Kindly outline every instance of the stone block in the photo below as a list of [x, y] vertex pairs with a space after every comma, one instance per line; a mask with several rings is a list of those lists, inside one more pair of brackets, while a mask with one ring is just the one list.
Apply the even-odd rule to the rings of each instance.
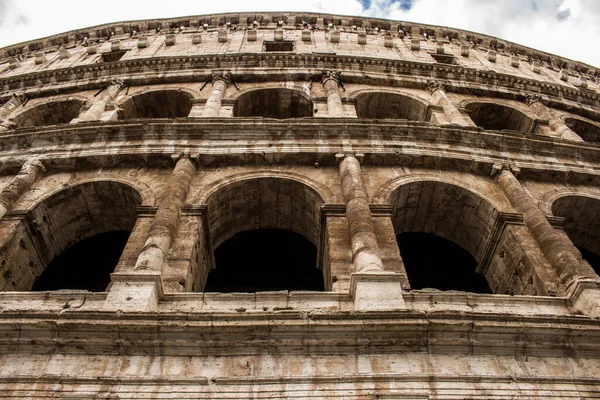
[[497, 59], [497, 52], [494, 50], [488, 50], [487, 55], [487, 60], [495, 63]]
[[340, 41], [340, 32], [338, 31], [331, 31], [330, 37], [330, 41], [333, 43], [339, 43]]
[[69, 51], [63, 48], [62, 47], [59, 51], [59, 59], [62, 60], [70, 58], [71, 55]]
[[392, 36], [385, 36], [384, 39], [384, 47], [388, 48], [392, 48], [394, 44], [394, 40]]
[[247, 38], [248, 42], [255, 42], [257, 39], [257, 31], [255, 30], [249, 30], [247, 33]]
[[228, 41], [228, 32], [225, 30], [220, 30], [218, 33], [218, 42], [220, 43], [224, 43]]
[[121, 49], [121, 44], [120, 40], [113, 40], [111, 43], [111, 51], [120, 51]]
[[568, 70], [564, 69], [562, 69], [559, 74], [560, 79], [563, 81], [568, 82], [569, 78], [569, 75]]
[[165, 37], [165, 42], [166, 46], [170, 46], [175, 45], [176, 41], [176, 35], [174, 34], [167, 34]]
[[284, 34], [283, 30], [279, 29], [278, 29], [274, 31], [274, 40], [277, 41], [283, 41], [284, 39]]
[[541, 63], [537, 61], [534, 61], [532, 64], [532, 71], [535, 73], [540, 74], [541, 72]]
[[305, 28], [302, 32], [302, 41], [305, 42], [310, 42], [312, 39], [312, 34], [310, 30], [306, 29]]
[[98, 51], [98, 45], [96, 44], [89, 44], [87, 48], [87, 54], [89, 55], [96, 54]]
[[401, 309], [405, 308], [405, 304], [402, 293], [401, 278], [400, 274], [385, 272], [379, 273], [354, 273], [351, 277], [351, 286], [350, 291], [354, 299], [356, 310], [382, 310]]
[[470, 53], [470, 46], [468, 45], [461, 45], [460, 50], [461, 48], [461, 56], [465, 57], [469, 57]]
[[518, 68], [520, 64], [520, 60], [518, 56], [511, 56], [510, 61], [512, 67]]
[[367, 37], [366, 33], [358, 33], [358, 44], [361, 45], [366, 45], [367, 41]]
[[139, 37], [137, 43], [137, 47], [140, 49], [148, 47], [148, 38], [146, 37]]
[[199, 34], [195, 34], [197, 35], [192, 35], [192, 44], [194, 45], [202, 43], [202, 36]]
[[34, 61], [36, 65], [42, 64], [46, 62], [46, 58], [43, 52], [36, 52], [34, 56]]
[[580, 77], [578, 82], [577, 85], [578, 86], [581, 88], [586, 88], [588, 87], [588, 83], [586, 78], [582, 77]]
[[411, 39], [410, 47], [412, 51], [419, 51], [420, 49], [420, 39]]

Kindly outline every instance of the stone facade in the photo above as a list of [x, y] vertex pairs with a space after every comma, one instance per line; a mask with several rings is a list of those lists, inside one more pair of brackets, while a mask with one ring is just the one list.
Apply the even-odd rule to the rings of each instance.
[[[452, 29], [393, 21], [311, 14], [217, 14], [213, 15], [102, 25], [0, 49], [0, 389], [4, 398], [225, 399], [331, 398], [336, 399], [600, 399], [600, 279], [579, 249], [600, 256], [600, 73], [596, 68], [483, 35]], [[241, 232], [274, 229], [296, 233], [314, 245], [324, 290], [205, 292], [210, 273], [218, 268], [214, 251]], [[492, 294], [411, 288], [411, 276], [398, 248], [397, 235], [406, 232], [426, 233], [449, 240], [470, 253]], [[53, 259], [80, 242], [114, 230], [131, 233], [104, 290], [31, 290]]]

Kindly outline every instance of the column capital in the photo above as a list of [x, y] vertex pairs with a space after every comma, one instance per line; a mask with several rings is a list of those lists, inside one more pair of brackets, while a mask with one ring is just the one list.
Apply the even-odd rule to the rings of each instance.
[[430, 94], [433, 94], [436, 90], [440, 90], [444, 92], [446, 92], [447, 82], [442, 81], [438, 80], [428, 80], [427, 83], [427, 88]]
[[528, 105], [532, 105], [533, 103], [540, 102], [541, 104], [542, 97], [538, 94], [529, 94], [525, 95], [525, 103]]
[[229, 87], [232, 83], [231, 77], [231, 73], [227, 71], [223, 71], [225, 72], [213, 72], [211, 76], [211, 84], [213, 85], [218, 81], [223, 81]]
[[23, 165], [23, 169], [27, 168], [27, 166], [31, 166], [35, 167], [39, 169], [43, 172], [46, 172], [46, 167], [43, 162], [42, 160], [36, 158], [36, 159], [31, 160], [27, 160]]
[[499, 173], [505, 170], [510, 172], [516, 177], [518, 176], [521, 170], [520, 168], [512, 164], [504, 163], [495, 163], [494, 165], [493, 163], [491, 170], [490, 177], [494, 177]]
[[328, 81], [332, 80], [336, 82], [339, 85], [341, 81], [341, 71], [323, 71], [321, 80], [322, 84], [324, 84]]
[[190, 160], [197, 164], [199, 161], [199, 153], [193, 153], [185, 151], [184, 152], [171, 154], [171, 158], [173, 161], [175, 163], [180, 160], [185, 158]]
[[335, 153], [336, 161], [338, 164], [345, 158], [350, 156], [356, 159], [362, 164], [364, 158], [364, 154], [363, 153], [345, 152]]
[[108, 82], [109, 84], [109, 86], [115, 86], [119, 88], [123, 88], [125, 85], [124, 81], [121, 79], [112, 79]]

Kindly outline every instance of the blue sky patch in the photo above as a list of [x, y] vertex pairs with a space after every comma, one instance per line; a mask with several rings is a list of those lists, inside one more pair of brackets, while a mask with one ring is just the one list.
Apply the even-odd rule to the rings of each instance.
[[[407, 11], [411, 9], [413, 5], [413, 0], [386, 0], [388, 1], [384, 1], [385, 6], [396, 5], [401, 9], [405, 11]], [[359, 0], [360, 4], [362, 5], [364, 10], [369, 9], [372, 3], [372, 0]]]

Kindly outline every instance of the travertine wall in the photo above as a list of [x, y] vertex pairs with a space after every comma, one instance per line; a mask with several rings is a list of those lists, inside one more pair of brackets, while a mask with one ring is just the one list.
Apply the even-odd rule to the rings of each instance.
[[[598, 71], [593, 67], [492, 38], [460, 30], [390, 21], [308, 14], [228, 14], [158, 21], [136, 21], [91, 28], [0, 49], [0, 377], [0, 389], [6, 398], [357, 398], [449, 399], [454, 398], [599, 398], [600, 279], [574, 245], [600, 254], [597, 238], [600, 209], [600, 127]], [[215, 267], [214, 250], [238, 231], [275, 227], [298, 233], [315, 245], [325, 284], [324, 292], [292, 291], [245, 293], [203, 293], [209, 271]], [[412, 289], [395, 237], [402, 232], [429, 232], [460, 245], [474, 257], [493, 294]], [[129, 230], [130, 236], [105, 292], [73, 291], [30, 292], [31, 286], [53, 257], [80, 240], [111, 230]]]

